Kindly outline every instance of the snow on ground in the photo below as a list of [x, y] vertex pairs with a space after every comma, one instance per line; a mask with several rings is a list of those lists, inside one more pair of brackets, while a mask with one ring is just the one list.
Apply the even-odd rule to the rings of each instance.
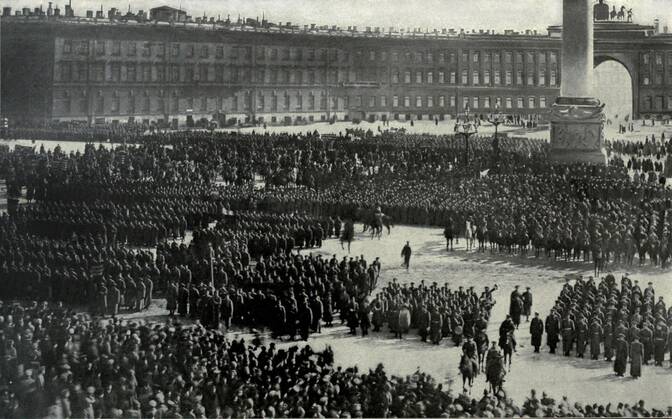
[[[530, 286], [534, 297], [534, 308], [544, 320], [569, 274], [593, 275], [591, 264], [548, 260], [544, 258], [524, 257], [466, 251], [462, 239], [453, 252], [446, 252], [441, 228], [398, 226], [380, 240], [370, 240], [358, 224], [356, 240], [352, 243], [350, 256], [364, 255], [370, 263], [375, 257], [381, 257], [382, 267], [379, 287], [396, 278], [399, 283], [448, 283], [451, 288], [474, 286], [480, 294], [484, 286], [499, 285], [494, 295], [497, 300], [488, 329], [490, 340], [497, 339], [499, 325], [508, 312], [508, 298], [515, 285]], [[550, 397], [559, 398], [565, 395], [573, 402], [608, 403], [645, 401], [650, 407], [666, 408], [672, 399], [672, 369], [666, 360], [665, 367], [644, 366], [642, 378], [635, 380], [629, 377], [617, 378], [613, 372], [613, 363], [548, 354], [548, 348], [542, 345], [541, 354], [534, 354], [530, 344], [529, 323], [522, 323], [516, 334], [519, 347], [505, 381], [505, 390], [517, 403], [523, 403], [530, 390], [546, 391]], [[328, 345], [334, 349], [336, 364], [345, 367], [356, 365], [363, 371], [383, 363], [387, 372], [393, 375], [408, 375], [419, 369], [429, 373], [458, 392], [462, 390], [462, 379], [459, 375], [458, 366], [461, 349], [454, 346], [450, 339], [445, 339], [437, 346], [421, 342], [415, 329], [402, 340], [394, 339], [385, 326], [381, 333], [372, 333], [367, 337], [348, 335], [348, 329], [337, 320], [332, 328], [323, 328], [322, 334], [312, 334], [307, 343], [319, 351]], [[612, 272], [618, 279], [626, 272], [643, 284], [652, 281], [658, 295], [662, 295], [668, 303], [672, 300], [672, 272], [647, 265], [643, 267], [612, 267]], [[124, 319], [151, 321], [167, 319], [164, 299], [155, 299], [147, 312], [123, 314]], [[331, 257], [334, 253], [339, 259], [348, 255], [347, 250], [342, 250], [338, 241], [331, 239], [324, 242], [323, 248], [301, 251]], [[401, 267], [401, 249], [408, 239], [413, 250], [409, 272]], [[472, 396], [479, 398], [486, 386], [484, 373], [475, 378]], [[252, 336], [248, 330], [235, 329], [230, 335], [250, 340]], [[281, 349], [302, 342], [275, 342]], [[264, 338], [269, 341], [268, 333], [264, 333]]]
[[[480, 294], [484, 286], [499, 285], [495, 295], [497, 303], [493, 310], [488, 332], [490, 339], [497, 339], [499, 325], [508, 312], [508, 297], [515, 285], [530, 286], [534, 297], [533, 312], [538, 311], [544, 320], [565, 282], [564, 275], [571, 273], [592, 275], [592, 266], [588, 264], [540, 259], [466, 252], [463, 240], [454, 252], [446, 252], [441, 229], [402, 226], [394, 228], [391, 235], [373, 241], [360, 233], [351, 248], [351, 256], [363, 254], [369, 262], [379, 255], [382, 261], [382, 271], [379, 286], [397, 278], [398, 282], [448, 283], [451, 288], [474, 286]], [[505, 389], [514, 400], [522, 403], [529, 394], [530, 388], [548, 392], [551, 397], [567, 396], [574, 402], [632, 402], [643, 398], [649, 406], [666, 407], [672, 399], [672, 371], [667, 361], [664, 368], [644, 365], [643, 377], [636, 381], [629, 377], [617, 378], [613, 372], [612, 363], [548, 354], [548, 348], [544, 346], [541, 354], [534, 354], [530, 344], [529, 323], [523, 323], [516, 336], [520, 346], [514, 357], [511, 371], [506, 378]], [[336, 363], [345, 366], [356, 364], [361, 369], [373, 368], [382, 362], [389, 373], [399, 375], [410, 374], [419, 368], [448, 383], [458, 392], [462, 387], [462, 379], [458, 370], [460, 350], [445, 338], [439, 346], [421, 342], [415, 330], [403, 340], [393, 339], [387, 330], [367, 337], [349, 335], [346, 327], [341, 326], [323, 330], [322, 335], [312, 335], [308, 343], [319, 350], [328, 344], [334, 349]], [[627, 272], [642, 284], [652, 281], [658, 295], [665, 296], [666, 301], [672, 301], [672, 273], [658, 268], [645, 266], [629, 268], [617, 267], [612, 271], [618, 279]], [[339, 259], [347, 254], [336, 240], [329, 240], [317, 253], [330, 257], [334, 253]], [[414, 251], [409, 272], [401, 267], [400, 251], [407, 239]], [[472, 395], [479, 398], [486, 386], [484, 374], [476, 378]]]

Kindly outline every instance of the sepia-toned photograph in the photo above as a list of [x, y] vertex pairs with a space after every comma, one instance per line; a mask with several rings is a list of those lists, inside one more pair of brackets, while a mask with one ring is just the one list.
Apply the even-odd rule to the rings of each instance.
[[672, 417], [672, 180], [672, 0], [3, 0], [0, 21], [0, 419], [80, 419]]

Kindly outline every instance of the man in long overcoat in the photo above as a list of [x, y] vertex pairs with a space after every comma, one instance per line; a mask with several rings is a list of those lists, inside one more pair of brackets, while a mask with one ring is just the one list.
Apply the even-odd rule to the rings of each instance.
[[541, 346], [544, 329], [544, 325], [542, 321], [539, 317], [539, 313], [535, 313], [534, 318], [532, 319], [530, 327], [531, 339], [531, 343], [534, 348], [534, 353], [539, 353], [539, 347]]

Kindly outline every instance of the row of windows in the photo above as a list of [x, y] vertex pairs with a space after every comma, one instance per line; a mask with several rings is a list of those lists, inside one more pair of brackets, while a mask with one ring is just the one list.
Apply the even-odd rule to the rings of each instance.
[[[660, 66], [664, 65], [664, 53], [644, 53], [640, 55], [642, 64], [647, 65], [651, 64], [651, 59], [653, 55], [653, 61], [655, 65]], [[672, 66], [672, 54], [668, 54], [668, 64]]]
[[[98, 114], [106, 113], [106, 103], [111, 113], [120, 113], [123, 99], [125, 113], [133, 114], [138, 113], [184, 112], [188, 109], [194, 111], [209, 112], [226, 108], [230, 111], [251, 111], [253, 106], [251, 94], [247, 93], [230, 99], [209, 97], [193, 98], [181, 98], [176, 95], [168, 97], [159, 96], [151, 97], [147, 95], [139, 96], [127, 96], [122, 99], [120, 96], [104, 97], [101, 93], [93, 98], [93, 111]], [[269, 96], [259, 95], [256, 99], [255, 109], [260, 112], [267, 111], [273, 112], [284, 111], [325, 111], [329, 102], [331, 111], [341, 111], [349, 108], [350, 97], [328, 97], [324, 95], [317, 97], [311, 94], [306, 96], [300, 93], [295, 95], [285, 94], [281, 96], [275, 95]], [[513, 109], [546, 109], [547, 97], [504, 97], [475, 96], [462, 98], [462, 109], [469, 108], [475, 110], [490, 110], [494, 108]], [[408, 96], [392, 96], [392, 108], [456, 108], [457, 101], [455, 96], [419, 96], [412, 98]], [[72, 98], [68, 97], [56, 101], [57, 113], [88, 112], [88, 101], [86, 96]], [[387, 96], [371, 96], [367, 98], [356, 95], [353, 99], [355, 108], [363, 108], [365, 99], [369, 108], [388, 107]], [[672, 109], [672, 96], [668, 102], [668, 109]]]
[[[398, 84], [402, 83], [402, 76], [404, 84], [432, 84], [436, 83], [441, 84], [457, 84], [457, 72], [453, 71], [448, 73], [441, 71], [435, 73], [432, 71], [422, 72], [424, 71], [406, 71], [402, 73], [398, 71], [393, 71], [391, 79], [391, 84]], [[463, 70], [460, 75], [460, 84], [465, 85], [514, 85], [514, 71], [475, 71], [471, 72], [471, 78], [468, 70]], [[547, 86], [547, 74], [545, 70], [541, 70], [535, 74], [531, 72], [525, 73], [519, 70], [515, 72], [515, 84], [520, 85], [525, 84], [529, 86], [537, 85], [542, 86]], [[551, 86], [557, 86], [557, 72], [553, 70], [549, 73], [548, 84]]]
[[282, 68], [254, 69], [247, 67], [233, 67], [221, 65], [202, 64], [172, 65], [159, 65], [148, 63], [94, 63], [89, 66], [85, 63], [77, 62], [60, 62], [56, 76], [57, 81], [64, 82], [81, 82], [87, 80], [87, 70], [91, 81], [126, 82], [192, 82], [196, 81], [207, 82], [229, 82], [238, 83], [253, 82], [263, 84], [310, 84], [337, 83], [345, 81], [350, 75], [344, 70], [291, 70]]
[[[139, 113], [183, 112], [188, 109], [205, 112], [226, 109], [230, 111], [251, 111], [253, 106], [258, 111], [326, 111], [328, 103], [330, 111], [340, 111], [349, 109], [351, 101], [356, 108], [367, 106], [371, 108], [386, 108], [390, 105], [396, 109], [427, 108], [457, 108], [457, 96], [393, 96], [388, 103], [388, 96], [379, 96], [329, 97], [323, 92], [318, 95], [301, 93], [290, 93], [266, 95], [259, 93], [256, 98], [256, 104], [252, 103], [252, 95], [249, 91], [230, 98], [214, 97], [179, 97], [176, 91], [169, 96], [164, 96], [163, 90], [156, 96], [150, 96], [147, 90], [138, 96], [132, 91], [122, 95], [115, 91], [111, 97], [105, 97], [100, 90], [93, 97], [93, 111], [99, 115], [108, 112], [117, 113], [123, 111], [130, 114]], [[473, 96], [461, 98], [461, 105], [463, 109], [468, 107], [475, 110], [489, 110], [494, 108], [509, 109], [544, 109], [548, 105], [546, 96], [508, 97]], [[65, 91], [56, 101], [57, 113], [88, 113], [88, 103], [86, 91], [73, 95]], [[668, 100], [668, 106], [672, 106], [672, 96]]]
[[[139, 54], [144, 57], [165, 57], [168, 53], [171, 57], [206, 58], [251, 59], [254, 49], [250, 46], [229, 45], [200, 43], [170, 43], [141, 41], [99, 40], [92, 44], [96, 55], [127, 56], [135, 57]], [[324, 61], [327, 57], [332, 61], [349, 61], [350, 56], [349, 52], [336, 49], [301, 47], [275, 47], [261, 46], [256, 48], [256, 59], [303, 61]], [[557, 52], [528, 52], [462, 51], [462, 62], [506, 64], [521, 63], [546, 65], [547, 61], [552, 65], [557, 64]], [[456, 51], [425, 52], [370, 50], [368, 54], [369, 61], [381, 61], [427, 63], [456, 63], [458, 55]], [[65, 39], [63, 43], [63, 54], [73, 54], [88, 55], [90, 44], [89, 40], [79, 40]], [[362, 50], [357, 50], [357, 57], [361, 59], [366, 53]]]
[[[665, 79], [664, 73], [657, 73], [652, 76], [649, 74], [641, 74], [641, 84], [645, 86], [654, 85], [661, 85], [666, 84]], [[671, 73], [668, 79], [667, 84], [672, 84], [672, 68]]]
[[[456, 63], [457, 57], [457, 52], [453, 51], [402, 51], [404, 52], [394, 51], [390, 52], [383, 50], [358, 50], [356, 53], [358, 59], [362, 59], [366, 53], [369, 61], [382, 61], [403, 62], [425, 63], [432, 64], [436, 62], [441, 63]], [[462, 62], [485, 63], [493, 62], [497, 65], [503, 61], [507, 64], [512, 64], [515, 58], [515, 63], [522, 64], [524, 61], [530, 64], [538, 63], [543, 65], [548, 61], [553, 64], [557, 63], [557, 52], [518, 52], [506, 51], [502, 52], [496, 51], [462, 51]]]
[[[501, 97], [477, 96], [469, 97], [462, 97], [462, 108], [481, 109], [490, 109], [494, 107], [509, 109], [542, 109], [546, 108], [547, 100], [546, 96], [512, 97]], [[436, 107], [443, 108], [447, 107], [451, 108], [455, 108], [457, 104], [457, 96], [438, 96], [403, 96], [393, 95], [391, 101], [392, 108], [431, 108]], [[384, 107], [388, 106], [388, 96], [356, 96], [354, 103], [355, 107], [361, 108], [366, 106], [370, 108]]]
[[[106, 97], [99, 91], [93, 98], [93, 110], [96, 114], [125, 112], [130, 114], [139, 113], [185, 112], [187, 110], [206, 112], [220, 110], [225, 108], [229, 111], [251, 111], [253, 106], [252, 101], [252, 95], [248, 92], [228, 98], [216, 97], [193, 97], [181, 98], [174, 92], [170, 97], [158, 96], [150, 96], [147, 92], [137, 97], [132, 91], [123, 96], [116, 92], [110, 97]], [[305, 95], [301, 93], [293, 94], [286, 94], [266, 96], [260, 93], [256, 98], [256, 111], [325, 111], [329, 102], [331, 111], [341, 111], [349, 107], [349, 97], [327, 97], [325, 93], [318, 96], [313, 94]], [[65, 92], [55, 102], [56, 112], [69, 114], [73, 112], [88, 113], [88, 100], [85, 92], [73, 96]]]
[[[195, 44], [191, 43], [185, 44], [173, 43], [168, 46], [170, 57], [179, 57], [183, 55], [188, 58], [209, 58], [213, 56], [217, 58], [240, 59], [250, 60], [253, 54], [253, 48], [249, 46], [207, 44], [203, 43]], [[335, 49], [291, 47], [262, 47], [256, 47], [256, 59], [285, 60], [293, 60], [322, 61], [328, 57], [333, 61], [349, 61], [349, 53]], [[101, 56], [108, 53], [113, 56], [126, 56], [135, 57], [139, 54], [144, 57], [157, 57], [161, 58], [166, 56], [166, 44], [161, 42], [111, 41], [95, 41], [93, 46], [96, 55]], [[89, 40], [63, 40], [63, 53], [67, 55], [72, 54], [89, 55]]]
[[642, 111], [653, 111], [672, 110], [672, 96], [654, 96], [647, 96], [643, 98], [642, 108], [643, 107]]
[[[372, 75], [364, 75], [360, 72], [353, 73], [342, 69], [292, 70], [284, 68], [262, 68], [236, 67], [208, 64], [160, 65], [149, 63], [122, 63], [118, 62], [89, 64], [81, 62], [62, 62], [58, 64], [56, 78], [59, 82], [78, 82], [87, 81], [87, 71], [91, 81], [124, 82], [192, 82], [196, 81], [209, 82], [253, 82], [261, 84], [309, 84], [338, 83], [346, 81], [363, 80]], [[469, 72], [463, 69], [458, 82], [462, 85], [497, 85], [558, 86], [556, 70], [548, 73], [544, 70], [534, 73], [519, 71], [482, 71]], [[402, 72], [392, 71], [391, 84], [458, 84], [457, 72], [409, 71]], [[648, 85], [648, 78], [644, 78], [644, 83]]]

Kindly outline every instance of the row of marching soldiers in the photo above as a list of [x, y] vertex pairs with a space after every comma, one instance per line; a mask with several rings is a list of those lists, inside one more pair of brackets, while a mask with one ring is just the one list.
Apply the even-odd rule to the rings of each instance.
[[[561, 338], [563, 355], [570, 356], [574, 351], [577, 357], [584, 357], [587, 350], [592, 359], [599, 359], [601, 355], [608, 361], [614, 360], [614, 370], [621, 377], [625, 372], [628, 358], [636, 365], [648, 364], [653, 357], [655, 365], [662, 367], [666, 352], [670, 351], [670, 356], [672, 360], [672, 335], [669, 330], [672, 325], [672, 306], [667, 312], [664, 298], [659, 296], [657, 302], [654, 288], [651, 282], [642, 290], [637, 280], [633, 282], [627, 275], [622, 278], [619, 290], [614, 277], [610, 273], [597, 284], [592, 277], [587, 281], [580, 279], [572, 286], [569, 281], [565, 284], [557, 301], [546, 320], [545, 327], [551, 353], [555, 353], [555, 349]], [[633, 376], [638, 377], [641, 373], [641, 369], [634, 368]]]

